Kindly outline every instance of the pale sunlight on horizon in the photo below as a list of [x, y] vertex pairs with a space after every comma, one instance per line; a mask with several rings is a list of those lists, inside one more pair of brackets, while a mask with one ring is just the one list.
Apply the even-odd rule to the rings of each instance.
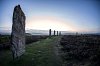
[[73, 25], [66, 21], [62, 20], [61, 19], [49, 16], [34, 16], [30, 18], [27, 18], [26, 23], [26, 28], [31, 29], [35, 29], [44, 30], [53, 29], [51, 30], [65, 31], [75, 31], [75, 29]]

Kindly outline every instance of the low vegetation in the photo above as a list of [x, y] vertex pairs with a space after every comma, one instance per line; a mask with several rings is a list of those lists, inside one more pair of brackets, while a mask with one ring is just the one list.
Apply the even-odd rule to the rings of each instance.
[[49, 36], [46, 35], [33, 35], [29, 36], [26, 36], [26, 44], [31, 44], [29, 43], [35, 42], [40, 40], [45, 39]]
[[10, 47], [10, 35], [0, 35], [0, 50], [5, 49], [9, 49]]
[[[51, 37], [45, 36], [27, 36], [26, 43], [27, 43], [26, 47], [26, 51], [24, 55], [19, 58], [18, 58], [14, 60], [13, 59], [11, 53], [11, 51], [9, 50], [4, 50], [0, 51], [0, 66], [100, 66], [100, 39], [100, 35], [65, 35], [63, 36], [62, 37], [62, 38], [61, 37], [61, 36], [55, 36], [56, 37], [52, 36]], [[8, 36], [4, 36], [6, 37], [2, 39], [5, 44], [6, 41], [8, 42], [10, 42], [4, 39], [7, 39], [8, 37], [8, 40], [11, 38]], [[60, 44], [58, 44], [60, 37], [61, 38], [61, 41], [60, 39]], [[60, 49], [58, 50], [56, 50], [55, 47], [57, 47]], [[60, 53], [58, 53], [60, 56], [57, 56], [57, 52], [57, 51]], [[61, 60], [59, 57], [61, 56]], [[63, 59], [63, 64], [62, 62]], [[35, 43], [32, 43], [33, 42]]]
[[67, 36], [63, 36], [60, 43], [62, 47], [61, 50], [62, 48], [62, 56], [64, 64], [62, 65], [67, 66], [100, 66], [99, 63], [100, 65], [100, 36], [98, 35], [65, 35]]
[[61, 66], [60, 59], [59, 61], [57, 55], [56, 57], [54, 46], [55, 48], [54, 44], [55, 46], [55, 41], [59, 41], [57, 40], [61, 37], [59, 37], [55, 36], [57, 37], [52, 37], [39, 41], [37, 41], [37, 42], [26, 45], [26, 51], [24, 55], [19, 58], [18, 58], [14, 60], [12, 58], [11, 52], [9, 50], [5, 50], [1, 52], [0, 53], [0, 66]]
[[[0, 50], [3, 50], [8, 49], [6, 50], [10, 49], [10, 45], [12, 45], [10, 43], [11, 39], [10, 41], [11, 37], [10, 35], [0, 35]], [[31, 44], [29, 43], [35, 42], [40, 40], [45, 39], [49, 36], [46, 35], [26, 35], [26, 44]]]

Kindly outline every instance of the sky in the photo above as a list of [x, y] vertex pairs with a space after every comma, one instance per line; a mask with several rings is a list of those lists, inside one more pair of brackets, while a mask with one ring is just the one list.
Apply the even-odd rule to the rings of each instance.
[[32, 29], [47, 30], [51, 29], [53, 30], [66, 31], [83, 32], [100, 32], [100, 1], [98, 0], [0, 0], [0, 28], [7, 29], [11, 29], [12, 25], [12, 20], [14, 7], [19, 4], [20, 5], [22, 9], [25, 14], [26, 18], [26, 30], [28, 29]]

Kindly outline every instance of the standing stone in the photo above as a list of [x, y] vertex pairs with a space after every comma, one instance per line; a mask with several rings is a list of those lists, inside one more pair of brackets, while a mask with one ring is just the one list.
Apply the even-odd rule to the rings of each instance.
[[58, 35], [58, 30], [57, 32], [57, 37]]
[[78, 32], [76, 32], [76, 35], [78, 35]]
[[55, 29], [54, 31], [54, 37], [55, 35]]
[[51, 29], [49, 29], [49, 36], [51, 36]]
[[14, 9], [12, 23], [13, 21], [12, 27], [11, 40], [11, 49], [13, 54], [13, 58], [17, 58], [23, 54], [24, 54], [25, 50], [25, 15], [21, 9], [20, 5], [19, 5], [14, 8]]
[[60, 30], [59, 35], [61, 35], [61, 31]]

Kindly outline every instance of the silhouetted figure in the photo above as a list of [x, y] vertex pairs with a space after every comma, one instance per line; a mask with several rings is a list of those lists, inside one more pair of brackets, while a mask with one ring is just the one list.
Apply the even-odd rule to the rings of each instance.
[[13, 58], [17, 58], [23, 54], [24, 54], [25, 50], [25, 15], [22, 10], [20, 6], [21, 5], [19, 5], [15, 7], [14, 10], [13, 15], [13, 19], [12, 24], [13, 22], [12, 27], [11, 40], [11, 48], [13, 56]]

